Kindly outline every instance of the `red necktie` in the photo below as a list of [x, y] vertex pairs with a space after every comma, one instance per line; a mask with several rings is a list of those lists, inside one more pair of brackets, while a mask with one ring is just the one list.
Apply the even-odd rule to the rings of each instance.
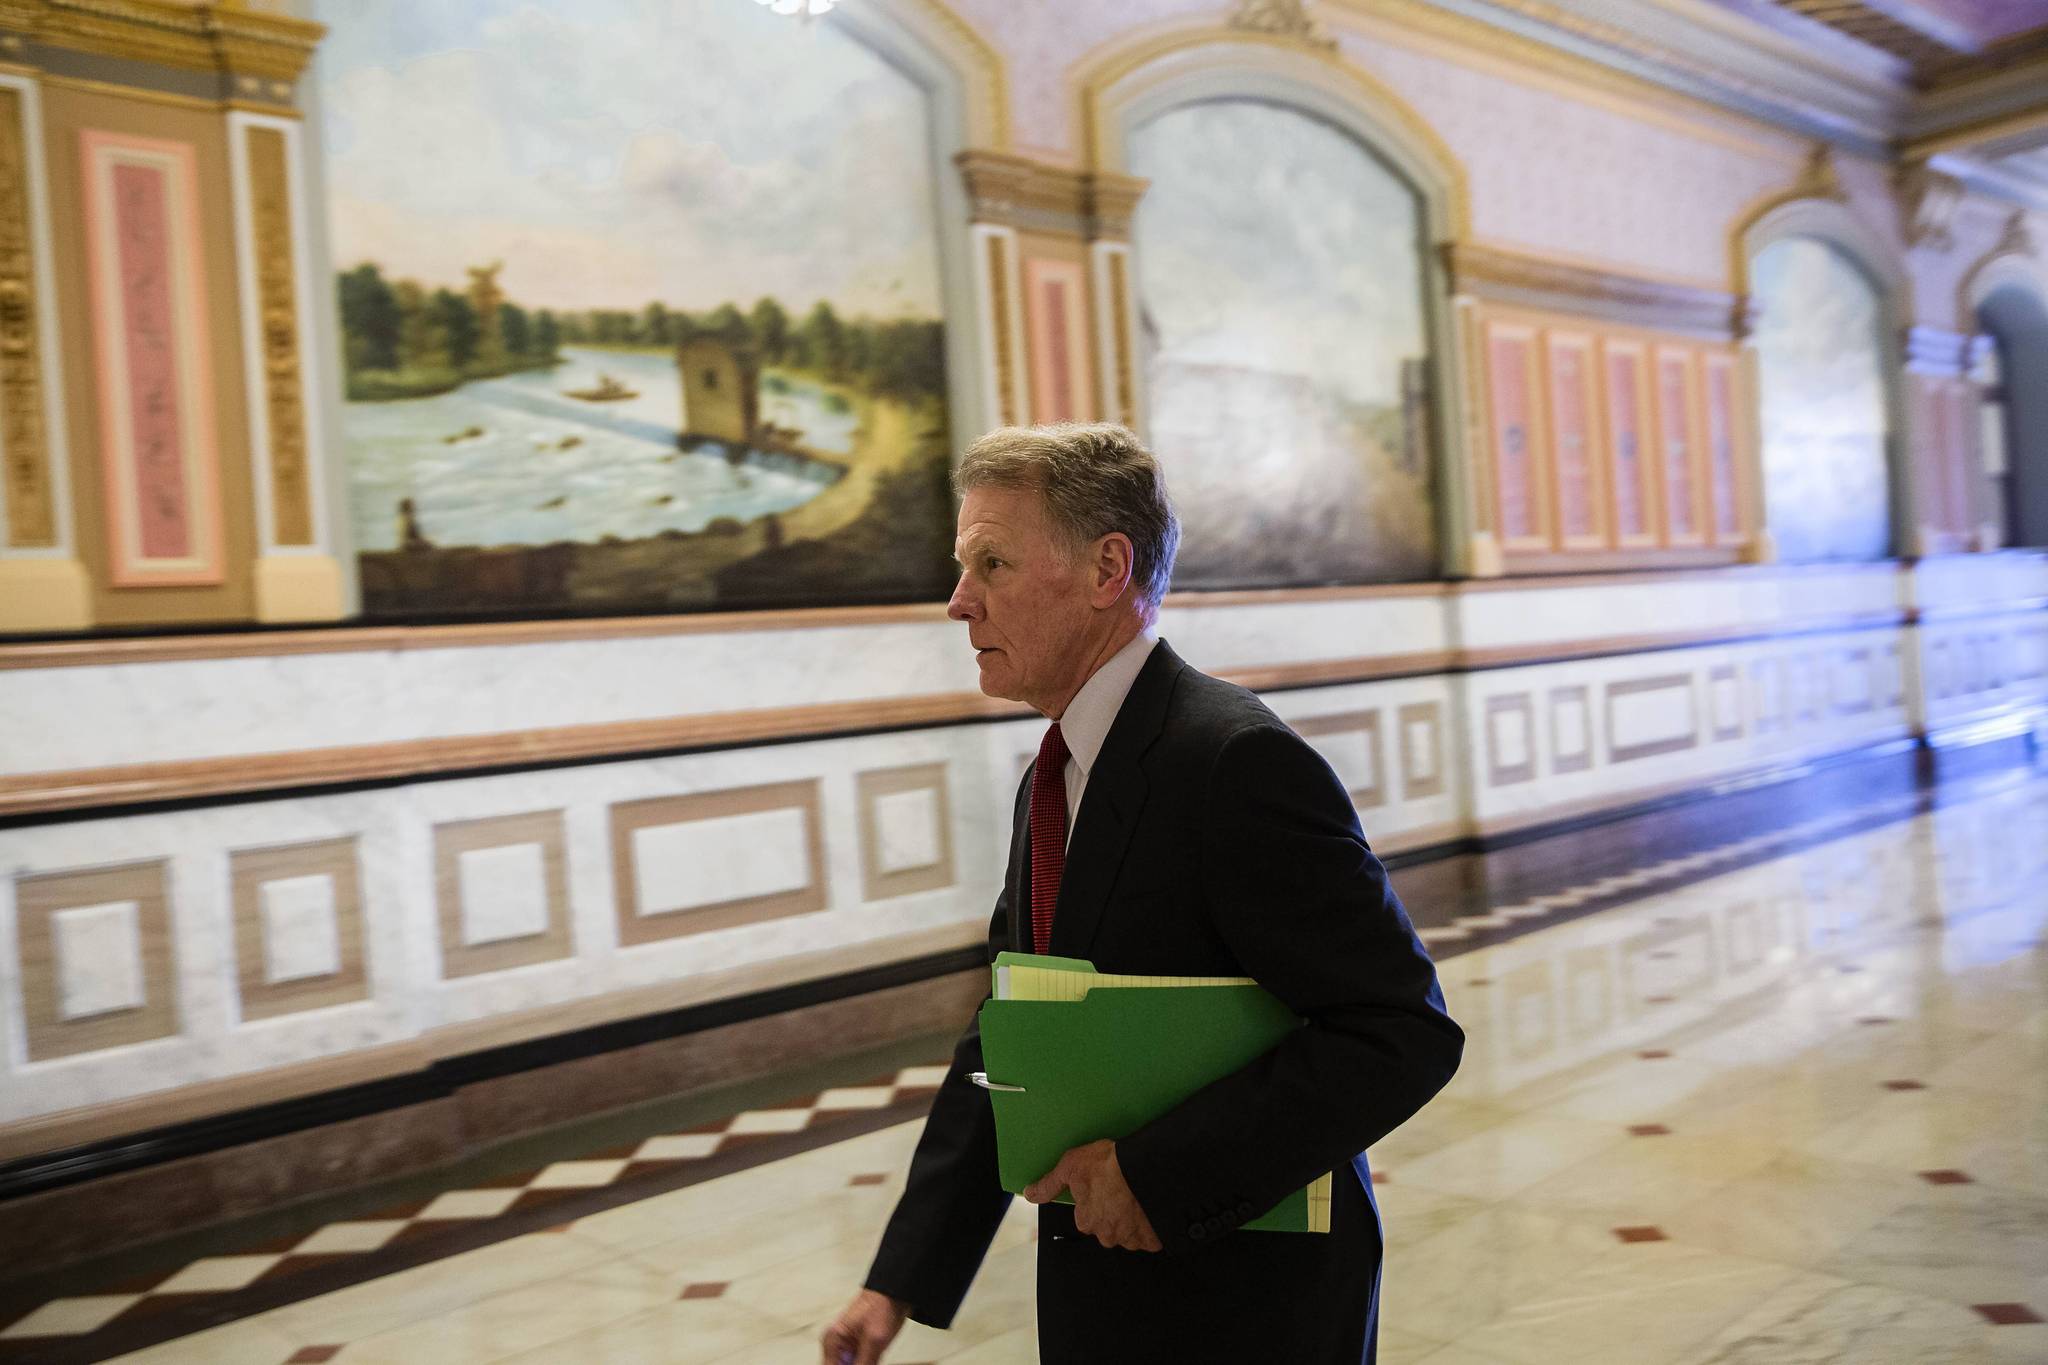
[[1069, 753], [1057, 722], [1053, 723], [1044, 736], [1033, 773], [1029, 819], [1031, 854], [1031, 915], [1033, 950], [1042, 955], [1049, 952], [1054, 914], [1064, 863], [1064, 852], [1068, 828], [1064, 769]]

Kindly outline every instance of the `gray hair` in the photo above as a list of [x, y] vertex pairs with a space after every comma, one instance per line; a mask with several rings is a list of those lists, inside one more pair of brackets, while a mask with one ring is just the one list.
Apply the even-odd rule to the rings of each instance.
[[1026, 489], [1041, 493], [1053, 532], [1073, 551], [1111, 532], [1122, 532], [1133, 545], [1132, 577], [1136, 602], [1149, 622], [1168, 588], [1181, 529], [1168, 496], [1159, 462], [1130, 429], [1110, 423], [1066, 423], [1028, 427], [1001, 427], [982, 436], [967, 447], [953, 480], [960, 494], [982, 487]]

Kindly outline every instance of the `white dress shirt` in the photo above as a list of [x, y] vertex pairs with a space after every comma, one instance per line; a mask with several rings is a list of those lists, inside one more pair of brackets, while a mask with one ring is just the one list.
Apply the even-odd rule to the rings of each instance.
[[1067, 834], [1070, 841], [1089, 775], [1126, 696], [1158, 640], [1155, 631], [1143, 631], [1096, 670], [1073, 697], [1058, 722], [1069, 754], [1064, 770], [1067, 815]]

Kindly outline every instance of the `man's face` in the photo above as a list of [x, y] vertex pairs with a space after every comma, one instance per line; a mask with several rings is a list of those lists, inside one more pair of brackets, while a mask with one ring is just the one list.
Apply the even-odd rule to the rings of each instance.
[[977, 651], [981, 691], [990, 696], [1024, 702], [1049, 715], [1063, 706], [1077, 686], [1089, 644], [1091, 570], [1084, 555], [1071, 558], [1046, 525], [1042, 497], [1034, 490], [982, 487], [967, 492], [960, 510], [955, 552], [963, 571], [948, 606], [948, 616], [968, 624], [970, 641]]

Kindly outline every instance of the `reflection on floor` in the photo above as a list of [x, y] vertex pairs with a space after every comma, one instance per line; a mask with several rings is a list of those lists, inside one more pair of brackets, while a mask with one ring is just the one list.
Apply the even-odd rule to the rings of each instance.
[[[1380, 1359], [1390, 1365], [1522, 1362], [1936, 1362], [2048, 1360], [2048, 852], [2048, 779], [2038, 778], [1467, 953], [1439, 945], [1447, 997], [1470, 1037], [1465, 1066], [1446, 1094], [1373, 1151], [1389, 1247]], [[137, 1361], [815, 1361], [817, 1329], [856, 1286], [899, 1185], [919, 1125], [904, 1122], [286, 1306], [125, 1357]], [[906, 1331], [891, 1361], [1033, 1361], [1031, 1212], [1014, 1208], [954, 1332]], [[25, 1346], [33, 1317], [0, 1333]]]

